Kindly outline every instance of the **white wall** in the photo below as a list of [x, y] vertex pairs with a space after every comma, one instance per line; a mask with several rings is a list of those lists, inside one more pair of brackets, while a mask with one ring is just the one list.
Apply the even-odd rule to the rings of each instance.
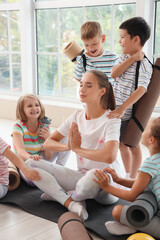
[[[81, 105], [77, 104], [69, 104], [68, 102], [68, 106], [65, 105], [60, 103], [54, 102], [48, 102], [45, 100], [41, 100], [41, 101], [44, 105], [46, 112], [46, 116], [47, 116], [52, 119], [52, 127], [54, 127], [56, 128], [68, 117], [77, 109], [82, 107]], [[0, 110], [1, 108], [0, 115], [0, 119], [16, 120], [16, 111], [17, 99], [13, 97], [8, 99], [8, 97], [6, 98], [3, 97], [2, 99], [0, 96]]]

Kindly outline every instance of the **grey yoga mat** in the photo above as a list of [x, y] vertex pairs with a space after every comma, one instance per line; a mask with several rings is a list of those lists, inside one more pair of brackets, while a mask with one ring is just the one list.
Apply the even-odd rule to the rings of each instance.
[[128, 221], [130, 224], [131, 225], [136, 228], [139, 227], [143, 227], [147, 225], [150, 221], [157, 211], [158, 208], [157, 201], [153, 193], [149, 191], [146, 191], [139, 195], [136, 199], [128, 208], [126, 213], [126, 217]]

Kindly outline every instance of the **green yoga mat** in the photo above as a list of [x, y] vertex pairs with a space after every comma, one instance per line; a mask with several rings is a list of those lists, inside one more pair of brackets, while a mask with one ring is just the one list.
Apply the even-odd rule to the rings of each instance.
[[[46, 219], [57, 223], [59, 218], [63, 213], [67, 212], [67, 209], [60, 204], [56, 202], [50, 201], [42, 201], [40, 197], [42, 193], [38, 188], [33, 188], [29, 187], [22, 179], [21, 182], [18, 188], [12, 192], [8, 192], [7, 194], [4, 198], [0, 200], [0, 203], [4, 203], [5, 204], [9, 203], [14, 204], [18, 206], [25, 211], [29, 213]], [[112, 210], [115, 205], [105, 206], [101, 205], [95, 201], [93, 200], [88, 200], [86, 201], [87, 207], [87, 212], [88, 210], [89, 217], [85, 223], [85, 227], [89, 230], [91, 230], [98, 234], [101, 237], [106, 240], [126, 240], [129, 235], [119, 236], [111, 235], [107, 230], [104, 225], [105, 221], [113, 220], [112, 215]], [[122, 200], [119, 200], [117, 204], [126, 204], [126, 202]]]

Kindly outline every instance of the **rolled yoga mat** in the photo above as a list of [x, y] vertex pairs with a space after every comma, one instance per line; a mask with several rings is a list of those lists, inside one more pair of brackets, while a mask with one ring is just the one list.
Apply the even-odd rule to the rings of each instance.
[[[154, 67], [153, 72], [150, 83], [148, 87], [147, 91], [142, 97], [136, 104], [135, 109], [135, 116], [141, 124], [144, 130], [146, 126], [152, 113], [157, 101], [160, 94], [160, 70], [159, 70]], [[139, 128], [134, 119], [132, 118], [129, 122], [123, 137], [122, 140], [123, 144], [124, 144], [130, 147], [136, 148], [141, 140], [141, 136], [143, 131]], [[160, 58], [157, 58], [155, 65], [160, 66]]]
[[157, 211], [158, 207], [157, 201], [153, 193], [149, 191], [146, 191], [139, 195], [136, 199], [128, 208], [126, 213], [126, 217], [130, 225], [136, 228], [139, 227], [139, 228], [142, 227], [146, 226], [150, 221]]
[[8, 165], [9, 175], [9, 191], [13, 191], [14, 190], [19, 186], [20, 182], [20, 176], [18, 171], [16, 167], [12, 162], [8, 160], [9, 161]]
[[71, 41], [64, 49], [63, 51], [64, 53], [70, 60], [76, 64], [76, 58], [78, 55], [82, 55], [84, 51], [84, 50], [79, 44], [74, 41]]
[[62, 214], [58, 220], [58, 226], [63, 240], [93, 240], [93, 239], [87, 231], [84, 225], [82, 219], [75, 213], [71, 212], [67, 212], [63, 214]]

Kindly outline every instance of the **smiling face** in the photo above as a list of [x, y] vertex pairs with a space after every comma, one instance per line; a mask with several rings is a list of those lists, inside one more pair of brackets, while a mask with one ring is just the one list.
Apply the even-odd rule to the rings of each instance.
[[101, 36], [101, 37], [98, 35], [90, 39], [87, 39], [83, 40], [84, 46], [86, 50], [86, 54], [92, 57], [96, 57], [101, 55], [103, 52], [103, 44], [105, 40], [106, 36], [104, 35]]
[[90, 72], [86, 72], [83, 76], [81, 82], [80, 80], [79, 94], [81, 102], [88, 103], [93, 103], [98, 104], [96, 103], [100, 102], [101, 96], [104, 95], [104, 94], [106, 90], [105, 88], [99, 88], [97, 77], [92, 73]]
[[123, 55], [124, 54], [128, 54], [132, 55], [138, 51], [139, 50], [138, 47], [140, 46], [137, 41], [137, 36], [136, 36], [132, 38], [131, 37], [128, 33], [126, 29], [120, 29], [120, 38], [119, 42], [122, 48]]
[[37, 100], [33, 98], [27, 98], [24, 103], [24, 112], [28, 120], [29, 119], [38, 119], [39, 115], [40, 117], [41, 112], [41, 108], [39, 103], [38, 100]]

